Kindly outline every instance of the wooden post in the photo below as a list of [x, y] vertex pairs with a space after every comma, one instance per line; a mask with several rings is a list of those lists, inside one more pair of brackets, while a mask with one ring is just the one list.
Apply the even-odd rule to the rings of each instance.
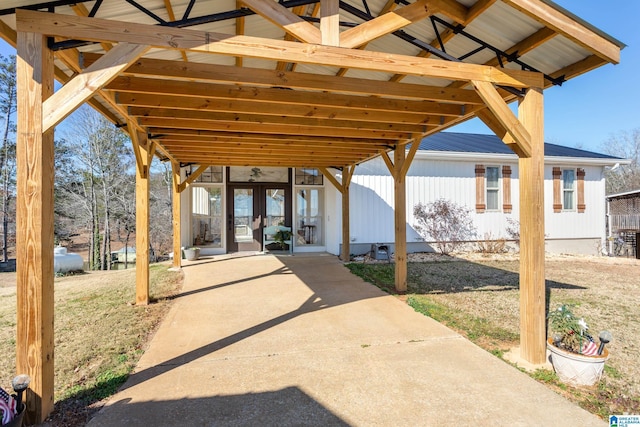
[[336, 46], [340, 46], [339, 23], [339, 0], [321, 0], [321, 16], [320, 20], [321, 40], [323, 45]]
[[356, 166], [350, 166], [343, 169], [341, 186], [342, 200], [342, 246], [341, 257], [342, 261], [348, 262], [350, 259], [350, 229], [349, 225], [350, 221], [349, 204], [350, 206], [349, 192], [349, 188], [352, 176]]
[[27, 412], [27, 423], [41, 423], [53, 409], [54, 399], [54, 280], [53, 264], [54, 216], [53, 188], [54, 174], [54, 137], [53, 130], [43, 133], [42, 103], [53, 93], [53, 54], [47, 47], [47, 39], [39, 34], [17, 32], [17, 106], [18, 110], [17, 133], [17, 200], [16, 229], [17, 269], [17, 335], [16, 350], [17, 372], [31, 376], [31, 383], [26, 396]]
[[394, 151], [394, 171], [393, 175], [394, 179], [394, 212], [395, 234], [395, 287], [397, 292], [406, 292], [407, 288], [407, 255], [406, 232], [406, 185], [405, 187], [406, 168], [403, 168], [406, 157], [405, 146], [398, 146]]
[[173, 267], [178, 269], [181, 268], [181, 192], [179, 191], [181, 178], [180, 171], [180, 166], [178, 162], [172, 162], [172, 168], [173, 186], [172, 184], [173, 196], [172, 200], [173, 208]]
[[545, 303], [545, 251], [544, 228], [544, 144], [543, 101], [542, 89], [534, 88], [528, 90], [519, 107], [520, 120], [531, 137], [531, 157], [520, 157], [519, 162], [520, 175], [519, 179], [520, 189], [520, 332], [521, 357], [532, 364], [541, 364], [545, 362], [546, 352]]
[[136, 305], [149, 305], [149, 169], [151, 161], [151, 156], [147, 141], [138, 145], [140, 152], [141, 163], [137, 163], [136, 172]]

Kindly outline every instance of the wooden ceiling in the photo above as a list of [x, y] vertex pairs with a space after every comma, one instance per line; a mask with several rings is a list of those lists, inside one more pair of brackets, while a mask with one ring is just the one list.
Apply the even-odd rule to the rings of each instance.
[[[540, 0], [442, 0], [343, 2], [337, 0], [276, 3], [272, 0], [223, 1], [237, 17], [182, 29], [166, 24], [176, 20], [176, 10], [211, 2], [175, 0], [137, 2], [165, 20], [164, 25], [154, 25], [141, 9], [106, 0], [104, 12], [96, 2], [57, 2], [53, 15], [33, 11], [5, 9], [0, 17], [0, 35], [15, 46], [17, 30], [55, 36], [56, 76], [65, 86], [43, 110], [52, 127], [86, 100], [116, 124], [132, 130], [134, 144], [152, 144], [158, 156], [182, 164], [243, 165], [338, 168], [354, 165], [478, 115], [517, 152], [527, 154], [526, 135], [505, 103], [517, 99], [519, 89], [551, 86], [554, 79], [566, 80], [604, 64], [617, 62], [622, 45], [551, 4]], [[474, 32], [473, 36], [499, 42], [502, 54], [472, 54], [461, 60], [449, 54], [470, 43], [460, 32]], [[532, 28], [518, 31], [492, 27], [512, 14]], [[14, 0], [10, 8], [27, 7], [38, 2]], [[539, 68], [520, 64], [528, 56]], [[440, 30], [431, 34], [425, 28], [438, 23]], [[249, 19], [257, 36], [247, 36]], [[475, 21], [483, 21], [479, 29], [472, 28]], [[354, 10], [368, 10], [366, 17]]]

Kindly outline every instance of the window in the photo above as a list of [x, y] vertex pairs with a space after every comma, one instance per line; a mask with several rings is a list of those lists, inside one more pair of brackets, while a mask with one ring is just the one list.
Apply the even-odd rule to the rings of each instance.
[[213, 187], [193, 186], [192, 191], [192, 244], [196, 246], [204, 246], [216, 248], [222, 248], [222, 189], [219, 187]]
[[553, 180], [553, 209], [554, 213], [559, 213], [563, 211], [576, 211], [579, 213], [584, 213], [586, 209], [585, 198], [585, 170], [581, 168], [573, 169], [563, 169], [559, 167], [554, 167], [552, 172]]
[[323, 246], [323, 202], [324, 198], [323, 189], [315, 188], [298, 188], [296, 194], [296, 228], [295, 232], [296, 246], [314, 245], [319, 246]]
[[562, 172], [562, 209], [571, 211], [575, 210], [575, 170], [571, 169], [563, 169]]
[[[199, 176], [196, 178], [195, 182], [202, 183], [221, 183], [223, 175], [221, 166], [210, 166]], [[196, 171], [199, 167], [199, 165], [191, 165], [188, 171], [188, 175], [190, 175]]]
[[[501, 167], [497, 166], [490, 166], [486, 167], [480, 164], [475, 165], [476, 189], [476, 213], [483, 213], [487, 210], [492, 211], [501, 211], [505, 213], [512, 213], [511, 194], [511, 167], [507, 165]], [[502, 187], [499, 185], [502, 180]], [[499, 173], [502, 172], [502, 177]], [[502, 195], [500, 194], [502, 188]]]
[[279, 183], [285, 183], [289, 182], [289, 169], [285, 167], [234, 167], [229, 167], [229, 182], [236, 182]]
[[318, 169], [312, 168], [296, 168], [295, 175], [295, 184], [300, 185], [323, 185], [323, 176]]
[[499, 210], [499, 168], [497, 167], [490, 166], [486, 168], [486, 209], [494, 211]]

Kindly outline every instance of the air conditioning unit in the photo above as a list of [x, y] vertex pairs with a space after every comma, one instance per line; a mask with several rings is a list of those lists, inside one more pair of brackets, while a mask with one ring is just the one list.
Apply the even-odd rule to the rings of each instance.
[[373, 259], [378, 260], [386, 260], [390, 261], [390, 254], [389, 247], [388, 245], [376, 243], [371, 245], [371, 255]]

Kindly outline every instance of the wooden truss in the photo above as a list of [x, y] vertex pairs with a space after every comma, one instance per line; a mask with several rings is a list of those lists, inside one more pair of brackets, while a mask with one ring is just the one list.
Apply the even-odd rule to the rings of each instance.
[[[238, 0], [234, 34], [92, 17], [82, 1], [70, 6], [74, 14], [54, 14], [24, 9], [15, 10], [15, 30], [0, 20], [0, 35], [17, 48], [18, 56], [18, 368], [34, 377], [28, 407], [34, 421], [42, 421], [53, 407], [53, 128], [85, 101], [129, 133], [136, 154], [137, 230], [137, 304], [148, 304], [148, 171], [153, 156], [172, 162], [174, 197], [174, 266], [180, 267], [179, 195], [208, 165], [239, 166], [255, 165], [318, 168], [341, 193], [343, 206], [342, 259], [349, 258], [349, 184], [356, 164], [381, 155], [395, 180], [396, 290], [407, 290], [406, 245], [405, 177], [421, 138], [479, 116], [519, 157], [521, 248], [521, 356], [535, 364], [545, 360], [543, 92], [553, 79], [568, 79], [604, 64], [618, 62], [620, 46], [541, 0], [479, 0], [469, 8], [453, 0], [419, 0], [400, 6], [391, 0], [375, 15], [345, 29], [338, 12], [348, 4], [333, 0], [299, 2], [291, 8], [272, 0]], [[456, 30], [446, 29], [435, 40], [411, 42], [423, 48], [414, 56], [373, 50], [369, 47], [384, 37], [407, 37], [404, 28], [436, 15], [455, 25], [467, 26], [497, 3], [503, 3], [536, 20], [541, 28], [504, 51], [511, 57], [496, 58], [481, 64], [443, 60], [445, 53], [434, 54], [456, 36]], [[547, 75], [540, 72], [500, 67], [560, 35], [592, 53]], [[258, 14], [286, 35], [278, 39], [243, 35], [248, 14]], [[179, 167], [192, 163], [201, 167], [186, 180], [181, 182]], [[52, 51], [48, 42], [80, 41], [76, 46]], [[348, 76], [351, 70], [389, 78], [372, 80]], [[248, 68], [244, 64], [256, 58], [274, 67]], [[517, 115], [506, 105], [515, 99], [520, 103]], [[170, 22], [175, 19], [170, 0], [165, 1]], [[216, 60], [188, 61], [192, 55]], [[172, 56], [150, 55], [157, 51], [176, 53]], [[64, 85], [54, 93], [54, 77]], [[80, 49], [87, 41], [100, 48]], [[232, 64], [219, 58], [232, 57]]]

